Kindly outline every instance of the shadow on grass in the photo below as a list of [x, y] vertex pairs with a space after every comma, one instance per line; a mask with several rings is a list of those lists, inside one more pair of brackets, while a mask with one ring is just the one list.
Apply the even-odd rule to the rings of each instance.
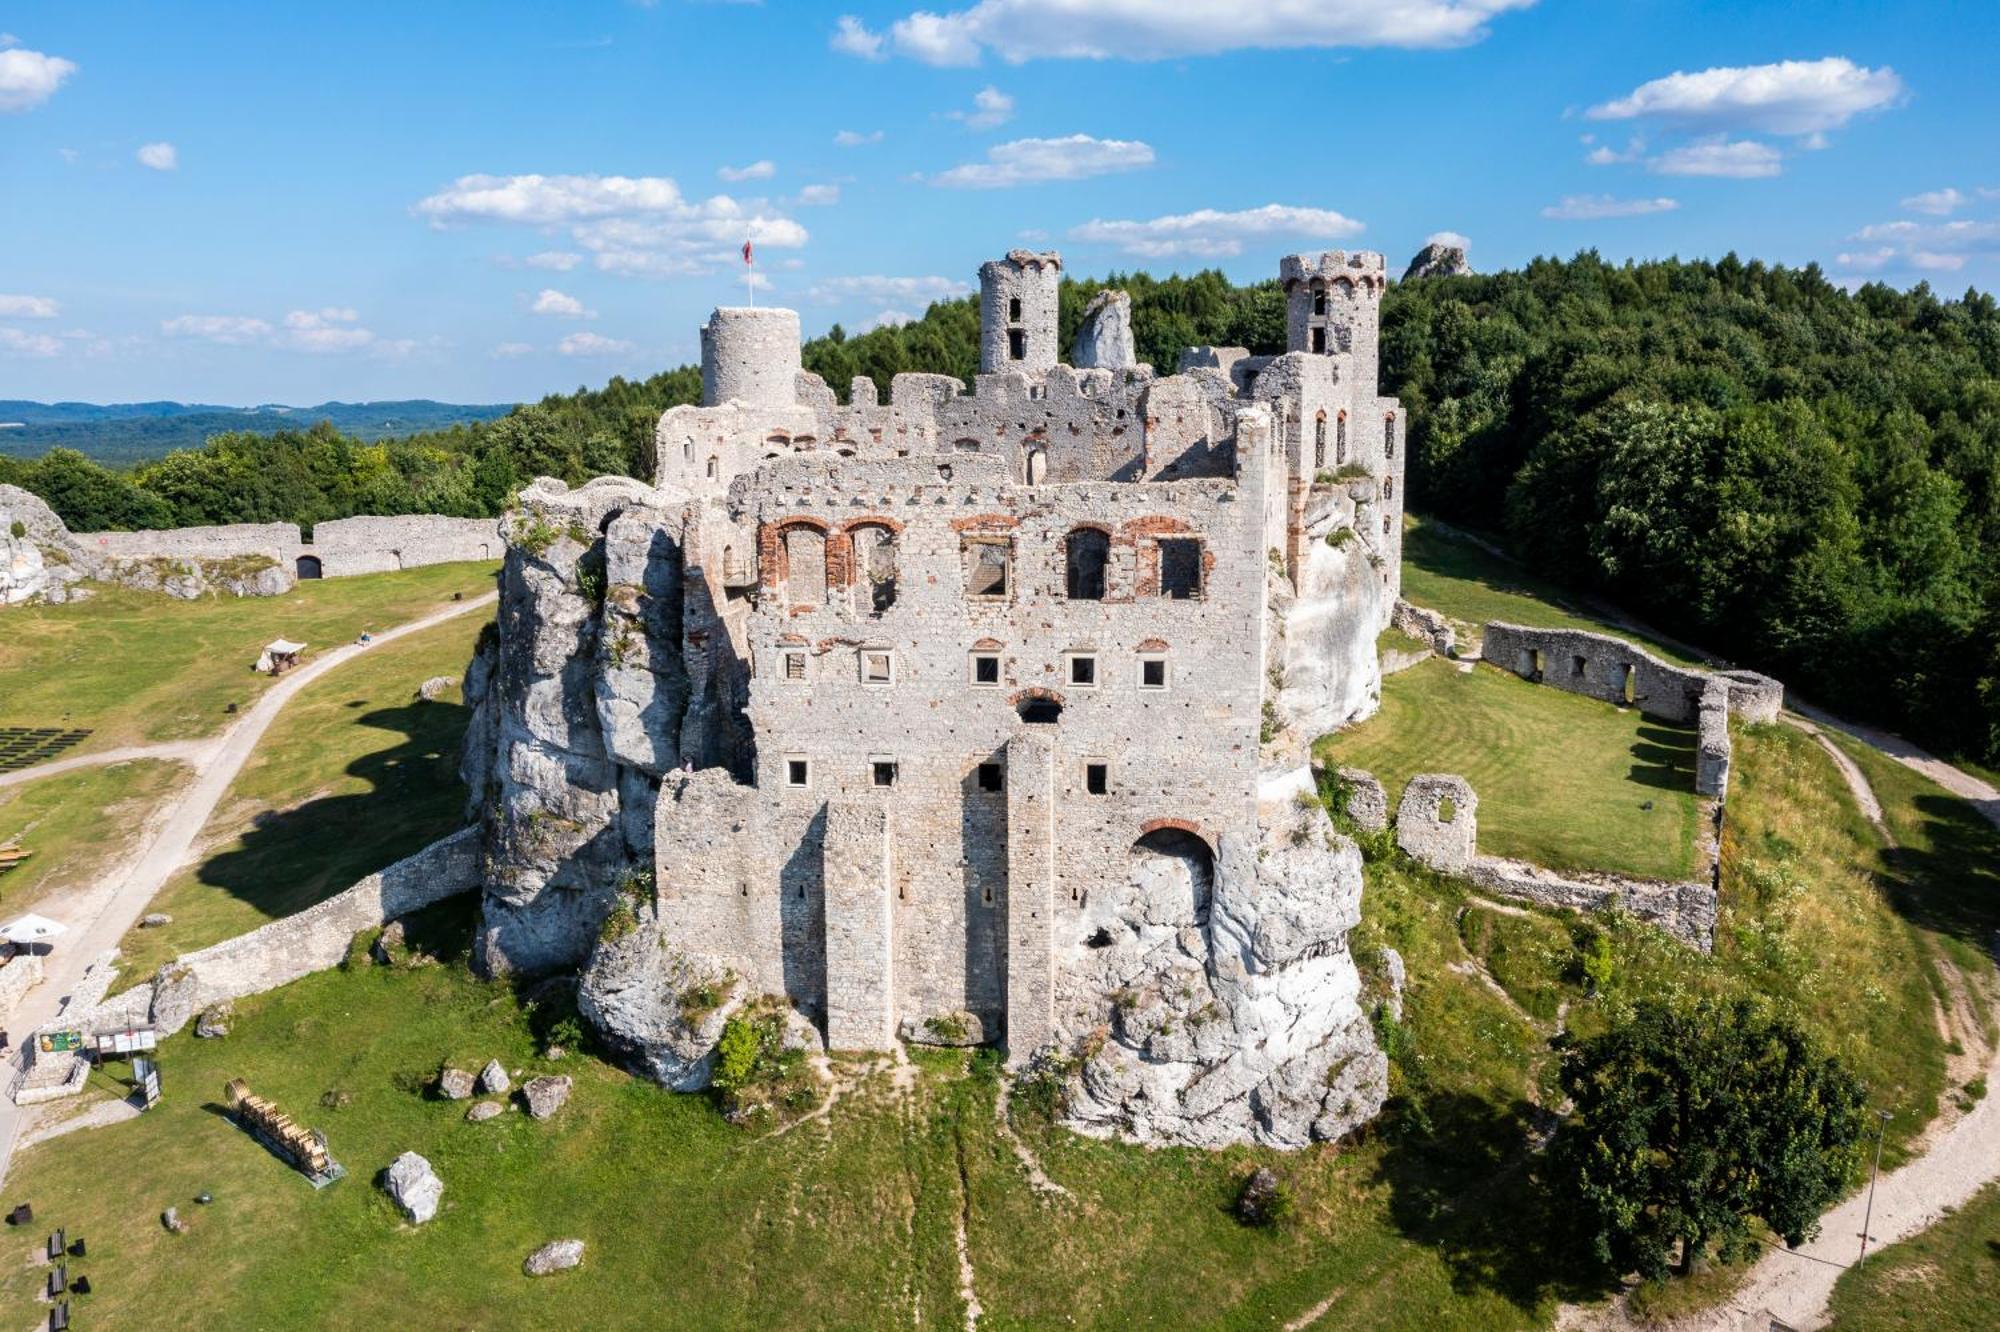
[[1404, 1235], [1435, 1250], [1450, 1270], [1454, 1289], [1462, 1293], [1489, 1291], [1530, 1312], [1551, 1300], [1576, 1301], [1600, 1299], [1617, 1289], [1617, 1280], [1590, 1259], [1588, 1242], [1576, 1234], [1571, 1218], [1540, 1173], [1546, 1158], [1527, 1152], [1527, 1131], [1534, 1108], [1523, 1100], [1506, 1107], [1462, 1092], [1428, 1096], [1422, 1110], [1431, 1130], [1426, 1134], [1406, 1109], [1396, 1112], [1379, 1176], [1389, 1186], [1391, 1220]]
[[1924, 928], [1955, 937], [1986, 952], [2000, 946], [2000, 832], [1971, 803], [1946, 795], [1930, 794], [1918, 796], [1913, 805], [1924, 821], [1928, 848], [1906, 845], [1883, 849], [1881, 860], [1892, 906], [1900, 915]]
[[1637, 738], [1630, 751], [1635, 761], [1627, 775], [1636, 784], [1683, 793], [1693, 788], [1696, 768], [1697, 738], [1694, 731], [1642, 724], [1637, 730]]
[[271, 918], [289, 915], [325, 899], [463, 826], [464, 788], [457, 771], [458, 756], [471, 711], [460, 704], [418, 701], [399, 707], [379, 709], [356, 718], [356, 723], [402, 737], [351, 762], [344, 771], [367, 782], [367, 791], [312, 799], [294, 808], [262, 814], [234, 848], [209, 858], [196, 872], [199, 883], [224, 890]]

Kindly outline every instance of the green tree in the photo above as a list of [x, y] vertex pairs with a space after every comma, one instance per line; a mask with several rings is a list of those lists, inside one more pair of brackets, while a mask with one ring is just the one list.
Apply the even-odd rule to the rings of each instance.
[[1820, 1053], [1798, 1028], [1746, 1001], [1705, 1001], [1689, 1004], [1646, 1003], [1600, 1036], [1559, 1038], [1561, 1087], [1575, 1106], [1551, 1153], [1555, 1185], [1569, 1194], [1602, 1262], [1652, 1278], [1664, 1277], [1678, 1252], [1682, 1272], [1692, 1271], [1714, 1245], [1727, 1261], [1742, 1251], [1753, 1220], [1762, 1222], [1795, 1246], [1816, 1234], [1819, 1214], [1839, 1198], [1858, 1163], [1865, 1090], [1837, 1061]]

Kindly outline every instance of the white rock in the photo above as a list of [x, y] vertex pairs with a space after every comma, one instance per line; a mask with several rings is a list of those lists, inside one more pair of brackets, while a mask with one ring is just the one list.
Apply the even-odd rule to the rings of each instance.
[[504, 1094], [511, 1088], [511, 1081], [506, 1070], [497, 1059], [492, 1059], [483, 1067], [478, 1080], [478, 1088], [480, 1092], [490, 1095]]
[[552, 1241], [535, 1250], [524, 1260], [523, 1271], [527, 1276], [538, 1277], [577, 1267], [583, 1260], [585, 1245], [582, 1240], [573, 1238]]
[[424, 1224], [436, 1215], [441, 1199], [444, 1186], [426, 1159], [417, 1153], [405, 1151], [386, 1169], [383, 1180], [383, 1187], [414, 1224]]

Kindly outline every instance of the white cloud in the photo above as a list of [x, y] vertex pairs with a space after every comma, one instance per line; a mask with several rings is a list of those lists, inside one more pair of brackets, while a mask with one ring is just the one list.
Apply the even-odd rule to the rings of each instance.
[[0, 318], [56, 318], [60, 311], [59, 303], [50, 298], [17, 294], [0, 294]]
[[824, 303], [855, 300], [870, 304], [926, 304], [969, 294], [974, 289], [965, 282], [941, 276], [905, 276], [857, 275], [825, 279], [813, 285], [807, 293], [811, 299]]
[[317, 311], [294, 310], [285, 315], [283, 332], [279, 339], [281, 344], [297, 350], [315, 353], [327, 353], [353, 350], [368, 346], [375, 341], [376, 335], [370, 330], [357, 326], [358, 313], [351, 308], [328, 307]]
[[533, 354], [536, 350], [533, 345], [522, 342], [506, 342], [496, 346], [489, 355], [497, 359], [513, 359]]
[[1946, 216], [1968, 203], [1967, 197], [1954, 187], [1947, 188], [1925, 192], [1902, 199], [1901, 206], [1907, 210], [1933, 216]]
[[0, 49], [0, 112], [17, 112], [31, 109], [48, 100], [78, 67], [69, 60], [14, 46]]
[[948, 118], [961, 121], [970, 129], [981, 130], [994, 128], [1012, 119], [1016, 110], [1015, 98], [990, 85], [974, 94], [974, 108], [970, 111], [954, 111], [946, 113]]
[[563, 318], [592, 319], [597, 318], [597, 313], [585, 307], [581, 301], [556, 289], [546, 288], [539, 292], [530, 307], [530, 314]]
[[1909, 257], [1912, 265], [1919, 269], [1930, 271], [1954, 272], [1963, 268], [1968, 260], [1968, 256], [1964, 254], [1939, 253], [1920, 250], [1911, 252]]
[[[1594, 166], [1602, 166], [1626, 164], [1639, 160], [1644, 152], [1644, 141], [1637, 137], [1629, 139], [1624, 149], [1616, 150], [1607, 145], [1596, 145], [1585, 157], [1585, 163]], [[1594, 136], [1585, 135], [1582, 140], [1587, 144], [1594, 142]]]
[[245, 345], [262, 341], [270, 337], [274, 330], [268, 322], [254, 317], [212, 315], [184, 315], [161, 322], [161, 331], [169, 337], [193, 338], [226, 345]]
[[1064, 138], [1016, 140], [989, 148], [986, 162], [962, 164], [933, 177], [932, 184], [955, 188], [1001, 188], [1036, 182], [1074, 180], [1148, 167], [1156, 160], [1153, 149], [1145, 142], [1100, 139], [1078, 133]]
[[914, 317], [906, 312], [893, 309], [884, 309], [862, 323], [857, 330], [864, 333], [883, 327], [897, 327], [914, 322]]
[[568, 272], [575, 268], [584, 258], [581, 254], [568, 251], [544, 251], [527, 256], [522, 262], [526, 267], [545, 270]]
[[833, 39], [834, 49], [876, 60], [892, 47], [897, 54], [941, 67], [975, 65], [989, 51], [1012, 64], [1040, 58], [1163, 60], [1237, 50], [1348, 47], [1454, 47], [1481, 40], [1493, 16], [1531, 6], [1535, 0], [1265, 0], [1251, 5], [1232, 0], [981, 0], [968, 8], [942, 14], [919, 10], [891, 24], [886, 33], [871, 32], [857, 20], [844, 18]]
[[1112, 245], [1132, 254], [1153, 257], [1184, 255], [1215, 257], [1240, 254], [1246, 239], [1284, 235], [1331, 241], [1361, 233], [1364, 224], [1332, 210], [1268, 204], [1259, 208], [1236, 211], [1203, 210], [1145, 220], [1092, 220], [1070, 230], [1071, 240]]
[[1590, 108], [1586, 114], [1592, 119], [1609, 120], [1655, 117], [1686, 125], [1804, 135], [1840, 128], [1856, 115], [1887, 108], [1901, 100], [1905, 89], [1899, 76], [1890, 68], [1868, 69], [1840, 56], [1811, 61], [1788, 61], [1749, 67], [1719, 67], [1697, 72], [1678, 72], [1643, 84], [1628, 95]]
[[557, 351], [564, 356], [579, 357], [608, 356], [627, 354], [635, 349], [631, 342], [607, 337], [588, 331], [570, 334], [557, 343]]
[[832, 142], [839, 147], [850, 148], [879, 143], [885, 138], [885, 132], [880, 130], [865, 133], [847, 129], [836, 131]]
[[[1973, 259], [2000, 256], [2000, 221], [1963, 219], [1943, 222], [1919, 222], [1902, 220], [1863, 227], [1852, 239], [1879, 245], [1872, 253], [1873, 268], [1905, 267], [1937, 272], [1956, 272]], [[1841, 255], [1844, 264], [1852, 257]]]
[[777, 173], [774, 161], [761, 159], [744, 166], [736, 167], [726, 165], [718, 169], [718, 176], [726, 182], [737, 183], [753, 180], [769, 179]]
[[819, 206], [837, 204], [841, 196], [840, 186], [836, 184], [811, 184], [802, 188], [792, 202], [802, 206]]
[[886, 59], [883, 36], [869, 30], [858, 18], [848, 15], [840, 17], [829, 45], [835, 51], [870, 60]]
[[0, 51], [20, 45], [20, 41], [13, 33], [0, 32]]
[[1752, 140], [1728, 140], [1716, 137], [1672, 149], [1649, 160], [1648, 168], [1659, 175], [1717, 177], [1739, 179], [1764, 178], [1779, 175], [1782, 169], [1782, 155], [1775, 147]]
[[416, 204], [414, 211], [439, 228], [474, 222], [512, 223], [550, 229], [567, 226], [571, 242], [601, 271], [633, 276], [671, 277], [709, 273], [734, 261], [736, 248], [747, 238], [762, 248], [799, 248], [808, 241], [807, 230], [760, 199], [739, 200], [722, 193], [700, 201], [686, 199], [671, 178], [525, 175], [508, 177], [466, 176]]
[[1865, 252], [1840, 253], [1836, 257], [1836, 262], [1842, 268], [1858, 272], [1876, 272], [1889, 265], [1897, 255], [1897, 250], [1891, 246], [1884, 246], [1874, 250]]
[[1567, 195], [1557, 204], [1545, 207], [1541, 211], [1542, 217], [1561, 220], [1596, 220], [1640, 216], [1671, 211], [1679, 207], [1678, 202], [1670, 198], [1634, 199], [1621, 200], [1607, 195]]
[[55, 337], [42, 334], [32, 334], [8, 327], [0, 327], [0, 353], [39, 357], [52, 357], [60, 354], [63, 349], [62, 341]]
[[1469, 251], [1471, 243], [1468, 237], [1454, 231], [1447, 230], [1434, 233], [1427, 237], [1424, 244], [1450, 246]]
[[177, 150], [173, 144], [166, 142], [147, 143], [140, 147], [135, 154], [136, 159], [141, 165], [157, 171], [172, 171], [178, 168]]

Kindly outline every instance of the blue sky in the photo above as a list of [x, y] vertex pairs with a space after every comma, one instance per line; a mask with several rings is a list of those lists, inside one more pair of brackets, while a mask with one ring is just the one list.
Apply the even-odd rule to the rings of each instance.
[[8, 3], [0, 31], [0, 397], [252, 402], [404, 397], [508, 402], [691, 360], [706, 309], [743, 300], [742, 239], [757, 240], [759, 301], [798, 307], [809, 333], [918, 314], [930, 298], [964, 291], [981, 260], [1021, 244], [1061, 248], [1071, 273], [1220, 267], [1240, 280], [1272, 274], [1279, 254], [1305, 248], [1379, 248], [1399, 267], [1433, 233], [1460, 233], [1483, 270], [1593, 246], [1611, 257], [1742, 255], [1822, 266], [1837, 277], [1990, 289], [2000, 265], [1999, 5], [1987, 3], [1701, 3], [1671, 0], [937, 0], [916, 4], [595, 0], [591, 3]]

